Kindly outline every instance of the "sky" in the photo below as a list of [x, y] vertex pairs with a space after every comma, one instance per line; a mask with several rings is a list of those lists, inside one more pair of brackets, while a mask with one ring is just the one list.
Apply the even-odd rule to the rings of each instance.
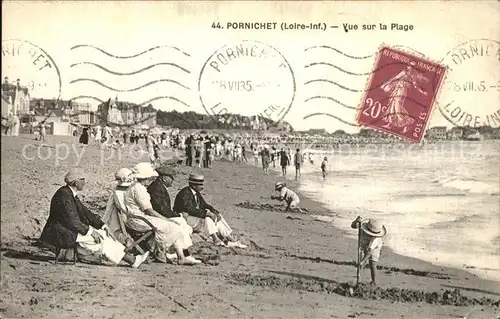
[[[436, 100], [444, 114], [459, 124], [470, 116], [471, 121], [496, 123], [490, 116], [499, 110], [500, 86], [499, 64], [500, 2], [367, 2], [178, 2], [14, 2], [2, 3], [2, 77], [20, 78], [22, 83], [29, 82], [34, 96], [49, 98], [58, 97], [88, 104], [95, 109], [101, 100], [112, 98], [141, 104], [150, 102], [156, 109], [215, 113], [227, 111], [246, 115], [267, 114], [270, 118], [290, 122], [296, 130], [324, 128], [331, 132], [340, 129], [350, 132], [358, 131], [356, 124], [357, 109], [364, 101], [364, 92], [376, 61], [376, 54], [382, 44], [401, 48], [417, 56], [421, 54], [450, 68]], [[236, 30], [226, 28], [231, 22], [276, 22], [277, 30]], [[281, 30], [281, 23], [320, 23], [327, 30]], [[429, 126], [452, 125], [435, 106]], [[489, 52], [469, 59], [459, 50], [470, 50], [470, 43]], [[238, 47], [255, 52], [232, 60], [227, 48], [236, 52]], [[392, 23], [413, 26], [413, 30], [390, 30]], [[362, 30], [363, 24], [376, 26], [376, 30]], [[359, 28], [345, 32], [345, 24]], [[380, 23], [388, 25], [388, 30], [380, 30]], [[38, 24], [31, 24], [39, 17], [44, 17]], [[482, 83], [488, 91], [480, 91]], [[467, 90], [468, 86], [474, 87], [476, 91]], [[259, 58], [251, 56], [263, 53]], [[218, 24], [223, 28], [212, 28]]]

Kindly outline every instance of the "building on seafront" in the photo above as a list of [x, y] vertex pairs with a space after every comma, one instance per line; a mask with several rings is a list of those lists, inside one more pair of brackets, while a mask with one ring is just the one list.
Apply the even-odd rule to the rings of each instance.
[[30, 108], [30, 96], [29, 89], [26, 87], [21, 85], [20, 79], [17, 79], [15, 84], [9, 82], [9, 78], [5, 76], [1, 91], [2, 105], [1, 112], [3, 117], [8, 117], [9, 115], [16, 116], [21, 116], [28, 113]]
[[146, 106], [142, 106], [132, 103], [123, 101], [119, 101], [117, 97], [113, 100], [111, 99], [107, 102], [99, 104], [96, 114], [98, 119], [96, 124], [107, 124], [121, 126], [146, 126], [150, 128], [157, 126], [157, 110], [150, 104]]

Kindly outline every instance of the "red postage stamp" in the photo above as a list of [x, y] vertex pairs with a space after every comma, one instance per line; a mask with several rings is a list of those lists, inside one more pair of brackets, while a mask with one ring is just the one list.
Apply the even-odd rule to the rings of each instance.
[[376, 129], [405, 139], [414, 142], [420, 142], [424, 135], [433, 107], [446, 72], [446, 67], [421, 57], [409, 53], [384, 46], [380, 50], [377, 56], [375, 66], [367, 85], [365, 93], [358, 111], [357, 120], [359, 125]]

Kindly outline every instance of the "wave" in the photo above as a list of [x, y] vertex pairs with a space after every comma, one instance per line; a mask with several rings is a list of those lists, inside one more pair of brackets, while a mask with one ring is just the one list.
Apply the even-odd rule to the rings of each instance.
[[135, 88], [129, 89], [118, 89], [108, 86], [104, 84], [98, 80], [94, 79], [82, 78], [81, 78], [73, 80], [69, 82], [72, 84], [80, 82], [92, 82], [97, 84], [110, 90], [117, 92], [129, 92], [136, 91], [138, 90], [157, 83], [164, 82], [169, 82], [174, 83], [188, 90], [190, 90], [190, 88], [184, 85], [177, 81], [169, 79], [161, 79], [153, 81], [151, 81], [145, 84]]
[[81, 62], [70, 65], [71, 68], [80, 65], [91, 65], [96, 67], [108, 73], [116, 75], [124, 76], [137, 74], [150, 69], [157, 66], [166, 65], [175, 67], [189, 74], [191, 73], [190, 71], [182, 67], [175, 63], [163, 62], [150, 65], [143, 68], [139, 70], [126, 73], [124, 71], [123, 73], [110, 70], [105, 67], [100, 65], [96, 63], [84, 61], [85, 62]]
[[95, 50], [99, 51], [104, 54], [111, 57], [121, 59], [127, 59], [134, 58], [161, 48], [168, 48], [173, 49], [185, 55], [186, 56], [190, 57], [191, 55], [185, 52], [179, 48], [177, 47], [165, 45], [158, 46], [152, 47], [142, 52], [138, 53], [134, 55], [126, 56], [119, 56], [111, 54], [100, 48], [92, 45], [88, 45], [84, 44], [85, 45], [76, 45], [69, 49], [74, 50], [80, 48], [91, 48]]
[[[184, 105], [188, 107], [192, 107], [190, 105], [180, 99], [177, 98], [172, 96], [157, 96], [148, 100], [137, 104], [143, 106], [144, 106], [154, 101], [162, 99], [169, 99], [175, 101]], [[82, 95], [71, 98], [70, 101], [71, 101], [79, 99], [92, 99], [97, 101], [101, 103], [106, 102], [94, 96], [93, 96]]]
[[335, 119], [338, 121], [348, 125], [357, 127], [358, 126], [357, 124], [346, 121], [330, 113], [311, 113], [313, 114], [309, 114], [303, 117], [304, 120], [312, 117], [319, 116], [327, 116]]
[[[321, 48], [322, 49], [327, 49], [332, 50], [346, 57], [353, 59], [361, 60], [362, 59], [367, 59], [373, 57], [374, 57], [379, 53], [372, 54], [365, 56], [355, 56], [347, 54], [340, 50], [336, 48], [324, 45], [319, 45], [321, 46], [314, 46], [304, 49], [304, 51], [309, 51], [309, 50]], [[403, 48], [414, 52], [415, 53], [419, 54], [422, 58], [426, 56], [422, 53], [414, 49], [407, 46], [401, 45], [395, 45], [390, 47], [391, 48], [397, 49], [401, 49]]]
[[475, 194], [500, 195], [500, 190], [497, 184], [492, 184], [484, 182], [472, 180], [467, 180], [456, 177], [449, 178], [440, 178], [433, 181], [435, 183], [437, 183], [444, 187], [465, 191], [469, 193]]

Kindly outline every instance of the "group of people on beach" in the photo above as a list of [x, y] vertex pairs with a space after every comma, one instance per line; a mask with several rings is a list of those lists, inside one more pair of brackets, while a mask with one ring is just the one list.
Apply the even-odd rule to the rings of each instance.
[[[115, 172], [116, 187], [109, 197], [103, 218], [92, 212], [79, 200], [78, 193], [82, 191], [86, 182], [86, 175], [82, 169], [76, 168], [68, 172], [64, 178], [66, 185], [58, 189], [52, 198], [49, 217], [40, 237], [40, 242], [57, 250], [73, 248], [81, 255], [92, 255], [99, 259], [104, 257], [106, 261], [117, 264], [123, 261], [136, 268], [149, 258], [150, 251], [156, 260], [163, 263], [176, 261], [180, 265], [194, 265], [202, 262], [190, 254], [189, 249], [193, 245], [191, 237], [193, 233], [199, 233], [201, 237], [212, 241], [214, 245], [226, 247], [247, 248], [233, 237], [231, 228], [220, 212], [205, 201], [201, 193], [204, 188], [204, 176], [199, 174], [189, 174], [188, 184], [176, 196], [172, 208], [168, 188], [172, 185], [176, 172], [167, 165], [156, 167], [145, 161], [131, 168], [122, 168]], [[126, 247], [134, 231], [138, 236], [154, 228], [154, 238], [148, 242], [149, 249], [143, 254], [133, 256], [127, 251]]]

